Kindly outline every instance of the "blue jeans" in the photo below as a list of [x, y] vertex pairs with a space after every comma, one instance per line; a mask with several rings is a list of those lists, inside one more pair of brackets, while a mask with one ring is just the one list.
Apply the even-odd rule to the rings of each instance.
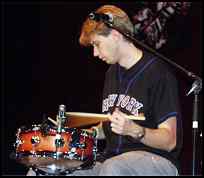
[[124, 176], [176, 176], [178, 175], [178, 171], [176, 167], [168, 160], [167, 159], [152, 153], [147, 152], [143, 151], [131, 151], [111, 158], [102, 163], [96, 162], [95, 166], [91, 169], [85, 170], [77, 170], [70, 174], [67, 174], [67, 176]]

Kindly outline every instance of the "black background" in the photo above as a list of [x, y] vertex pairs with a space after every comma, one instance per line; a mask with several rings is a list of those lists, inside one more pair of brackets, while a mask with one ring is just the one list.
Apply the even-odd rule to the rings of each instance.
[[[32, 2], [2, 2], [2, 55], [1, 59], [2, 63], [2, 115], [1, 120], [2, 142], [1, 147], [2, 175], [25, 175], [27, 169], [13, 160], [9, 158], [9, 154], [14, 150], [13, 144], [16, 140], [15, 136], [17, 129], [23, 125], [30, 126], [41, 122], [44, 115], [52, 117], [56, 115], [59, 104], [65, 104], [68, 111], [83, 112], [90, 112], [99, 113], [101, 109], [101, 95], [103, 87], [104, 75], [108, 65], [93, 57], [91, 50], [80, 46], [78, 42], [80, 28], [88, 13], [102, 5], [107, 3], [101, 2], [59, 2], [55, 1], [45, 2]], [[194, 2], [187, 16], [183, 16], [177, 15], [169, 21], [168, 30], [169, 35], [167, 44], [159, 51], [177, 63], [200, 76], [202, 75], [202, 56], [201, 52], [202, 46], [202, 2]], [[184, 145], [181, 157], [181, 170], [183, 175], [189, 175], [192, 171], [192, 112], [193, 96], [184, 96], [191, 87], [192, 81], [182, 73], [175, 70], [179, 81], [181, 102], [183, 114]], [[117, 2], [113, 3], [108, 3], [117, 5], [125, 10], [131, 16], [136, 13], [137, 6], [137, 2], [132, 2], [122, 3]], [[202, 142], [198, 136], [197, 149], [198, 156], [196, 160], [198, 169], [198, 174], [201, 174], [201, 150]], [[202, 122], [202, 98], [199, 96], [199, 134], [200, 134]]]

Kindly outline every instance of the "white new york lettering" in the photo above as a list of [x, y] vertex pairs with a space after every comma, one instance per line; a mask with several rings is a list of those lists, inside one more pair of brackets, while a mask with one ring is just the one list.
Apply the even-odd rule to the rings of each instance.
[[129, 102], [126, 108], [126, 111], [127, 109], [130, 113], [132, 109], [136, 102], [137, 102], [135, 98], [132, 97]]
[[117, 96], [117, 94], [112, 94], [108, 96], [108, 101], [109, 99], [108, 106], [109, 107], [113, 107]]
[[122, 94], [121, 93], [118, 97], [118, 94], [109, 94], [107, 98], [103, 100], [102, 107], [102, 112], [110, 111], [109, 110], [109, 108], [114, 106], [117, 96], [118, 98], [118, 100], [116, 105], [117, 107], [120, 106], [122, 108], [124, 108], [132, 114], [138, 116], [139, 110], [139, 109], [143, 107], [143, 104], [139, 102], [134, 98], [127, 95]]
[[122, 100], [121, 105], [122, 108], [126, 107], [126, 106], [128, 103], [130, 99], [130, 96], [124, 96], [126, 97]]
[[119, 106], [121, 102], [125, 96], [126, 95], [120, 94], [118, 100], [118, 101], [116, 105], [117, 106]]
[[103, 100], [102, 108], [102, 112], [108, 111], [108, 98]]
[[139, 109], [143, 107], [143, 104], [138, 102], [137, 102], [135, 106], [133, 108], [131, 112], [132, 114], [138, 116], [139, 110]]

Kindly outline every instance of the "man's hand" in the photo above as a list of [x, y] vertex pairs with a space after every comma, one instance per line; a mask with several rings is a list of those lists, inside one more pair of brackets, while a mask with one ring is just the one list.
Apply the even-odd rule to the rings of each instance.
[[141, 131], [142, 129], [142, 127], [138, 125], [131, 120], [124, 116], [127, 116], [117, 108], [116, 108], [114, 112], [109, 117], [110, 122], [111, 120], [111, 125], [110, 125], [113, 132], [118, 134], [121, 135], [128, 135], [134, 137], [136, 137], [135, 133], [137, 133]]

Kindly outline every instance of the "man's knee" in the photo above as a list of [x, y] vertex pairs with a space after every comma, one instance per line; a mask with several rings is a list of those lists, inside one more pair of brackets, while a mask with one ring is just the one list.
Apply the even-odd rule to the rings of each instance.
[[99, 175], [119, 175], [117, 174], [121, 171], [121, 167], [119, 161], [116, 159], [109, 159], [107, 160], [102, 164]]

